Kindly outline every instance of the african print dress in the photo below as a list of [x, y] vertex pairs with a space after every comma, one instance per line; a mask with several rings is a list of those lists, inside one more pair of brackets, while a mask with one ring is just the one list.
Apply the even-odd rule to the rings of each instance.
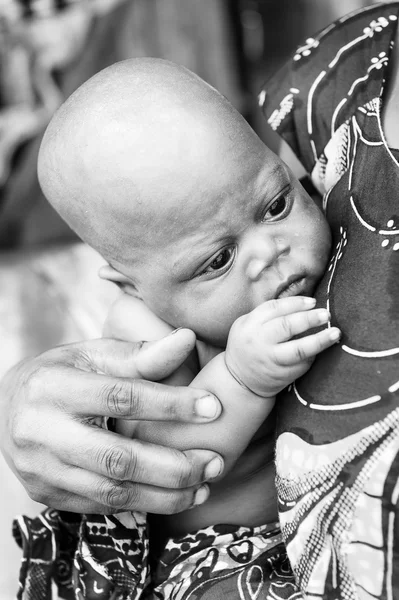
[[149, 539], [146, 514], [134, 512], [111, 516], [95, 515], [79, 515], [49, 509], [34, 519], [21, 517], [14, 522], [14, 534], [23, 551], [17, 600], [175, 600], [299, 600], [302, 596], [296, 585], [286, 554], [279, 526], [275, 523], [251, 528], [225, 524], [212, 526], [169, 540], [156, 557], [149, 552]]
[[399, 152], [387, 146], [381, 126], [381, 110], [384, 99], [384, 84], [397, 29], [399, 2], [371, 6], [339, 20], [299, 48], [290, 62], [266, 85], [260, 95], [260, 103], [271, 126], [286, 140], [307, 170], [316, 188], [322, 193], [324, 208], [333, 233], [333, 252], [328, 269], [317, 291], [318, 305], [331, 311], [331, 325], [338, 326], [343, 334], [339, 343], [318, 356], [309, 372], [289, 388], [278, 403], [277, 480], [281, 524], [289, 558], [306, 599], [399, 599], [399, 271]]

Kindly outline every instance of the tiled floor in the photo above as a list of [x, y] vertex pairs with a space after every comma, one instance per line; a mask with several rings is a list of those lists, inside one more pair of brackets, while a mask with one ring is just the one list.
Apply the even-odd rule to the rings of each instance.
[[[33, 253], [24, 252], [0, 255], [0, 376], [12, 365], [27, 356], [36, 354], [56, 345], [81, 339], [99, 337], [107, 308], [118, 293], [115, 287], [97, 277], [98, 268], [104, 261], [93, 251], [81, 243], [67, 246], [51, 248]], [[20, 556], [20, 552], [11, 537], [11, 524], [13, 516], [22, 513], [34, 516], [42, 507], [30, 500], [21, 485], [8, 468], [4, 460], [0, 457], [0, 600], [11, 600], [15, 597]]]

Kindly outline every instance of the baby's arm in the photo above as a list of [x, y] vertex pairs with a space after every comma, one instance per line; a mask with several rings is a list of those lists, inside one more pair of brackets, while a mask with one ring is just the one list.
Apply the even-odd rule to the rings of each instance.
[[[274, 405], [275, 394], [308, 369], [312, 357], [335, 342], [336, 338], [330, 337], [330, 332], [338, 333], [335, 328], [292, 341], [292, 337], [328, 321], [328, 313], [324, 310], [313, 310], [314, 301], [301, 297], [293, 297], [265, 303], [247, 315], [237, 320], [231, 330], [226, 351], [219, 354], [208, 363], [192, 381], [191, 385], [208, 391], [218, 397], [223, 407], [223, 412], [215, 422], [204, 425], [150, 422], [121, 422], [117, 429], [126, 435], [138, 437], [143, 440], [180, 449], [200, 448], [211, 449], [220, 453], [225, 459], [224, 475], [231, 468], [247, 446], [249, 442]], [[121, 302], [129, 302], [131, 316], [124, 332], [112, 330], [112, 311], [104, 333], [134, 341], [164, 336], [171, 331], [169, 327], [149, 311], [141, 301], [122, 297]], [[178, 385], [187, 385], [187, 379]], [[118, 304], [113, 309], [118, 311]]]
[[[212, 449], [223, 455], [225, 462], [224, 474], [228, 471], [245, 449], [254, 434], [272, 409], [274, 401], [265, 400], [241, 385], [230, 373], [225, 363], [225, 353], [221, 352], [206, 364], [204, 368], [196, 375], [199, 369], [197, 362], [193, 356], [174, 374], [162, 382], [171, 385], [191, 385], [208, 391], [218, 397], [223, 407], [222, 415], [213, 424], [212, 428], [193, 426], [189, 424], [159, 422], [119, 421], [116, 425], [116, 431], [130, 437], [134, 437], [149, 442], [184, 450], [192, 448]], [[152, 313], [141, 300], [122, 294], [111, 309], [106, 321], [103, 332], [105, 337], [115, 337], [131, 341], [154, 340], [168, 335], [173, 329]], [[126, 323], [122, 324], [118, 318], [120, 310], [124, 314]]]
[[[133, 342], [150, 341], [154, 341], [167, 336], [173, 331], [172, 327], [158, 317], [145, 305], [143, 301], [126, 293], [122, 293], [111, 308], [107, 316], [103, 329], [103, 337], [115, 338]], [[195, 351], [194, 350], [177, 371], [167, 378], [162, 381], [162, 383], [175, 386], [188, 386], [191, 382], [199, 370], [199, 366]], [[121, 323], [120, 314], [123, 314], [124, 319]]]

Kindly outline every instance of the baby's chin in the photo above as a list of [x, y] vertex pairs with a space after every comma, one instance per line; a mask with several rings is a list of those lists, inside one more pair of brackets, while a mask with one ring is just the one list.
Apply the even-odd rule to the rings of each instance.
[[196, 332], [197, 340], [206, 345], [217, 348], [221, 349], [225, 349], [226, 346], [230, 328], [225, 332], [220, 333], [216, 332], [209, 334], [202, 332]]
[[222, 347], [216, 346], [203, 341], [197, 338], [196, 346], [198, 357], [199, 363], [201, 368], [209, 362], [213, 358], [221, 352], [225, 351], [226, 344]]
[[[236, 318], [226, 319], [226, 322], [221, 322], [222, 316], [219, 321], [215, 319], [210, 323], [201, 323], [198, 327], [198, 323], [192, 323], [193, 327], [191, 328], [196, 335], [198, 341], [205, 345], [223, 350], [226, 348], [228, 338], [230, 329]], [[186, 327], [190, 328], [190, 323], [186, 323]]]

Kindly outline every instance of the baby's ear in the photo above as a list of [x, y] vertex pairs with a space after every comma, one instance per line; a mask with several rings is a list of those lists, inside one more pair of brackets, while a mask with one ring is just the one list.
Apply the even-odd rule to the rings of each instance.
[[108, 264], [100, 267], [98, 274], [101, 279], [107, 280], [114, 283], [124, 292], [135, 297], [140, 298], [140, 295], [136, 287], [132, 281], [124, 275], [118, 271]]

